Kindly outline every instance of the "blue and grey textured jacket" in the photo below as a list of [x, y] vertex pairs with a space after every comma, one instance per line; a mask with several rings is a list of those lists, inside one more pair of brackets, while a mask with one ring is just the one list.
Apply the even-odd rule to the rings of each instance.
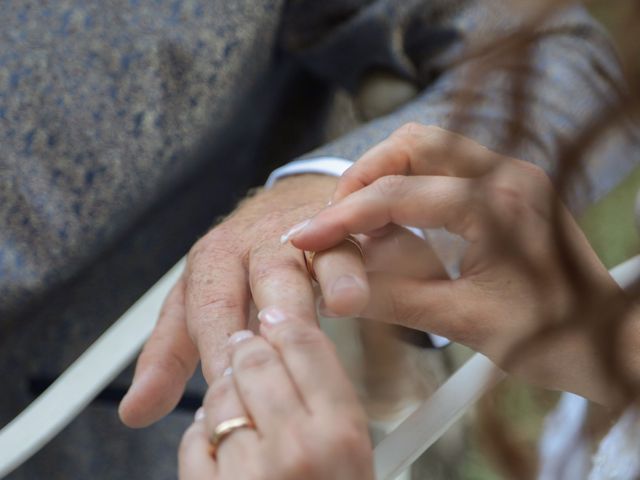
[[[510, 121], [508, 74], [497, 70], [476, 85], [465, 84], [471, 65], [483, 59], [467, 57], [472, 48], [510, 34], [524, 19], [506, 0], [467, 0], [114, 0], [5, 0], [0, 18], [0, 373], [4, 390], [0, 396], [0, 423], [5, 424], [76, 357], [204, 232], [217, 216], [228, 211], [247, 188], [260, 182], [271, 167], [309, 152], [353, 159], [407, 121], [449, 126], [457, 92], [463, 87], [483, 99], [464, 115], [474, 119], [463, 132], [498, 150]], [[544, 27], [548, 32], [533, 49], [535, 79], [526, 93], [526, 136], [513, 153], [553, 171], [558, 146], [588, 124], [612, 97], [621, 80], [617, 64], [603, 32], [578, 6], [563, 12]], [[176, 447], [192, 413], [176, 413], [147, 431], [129, 431], [118, 423], [114, 401], [96, 402], [44, 450], [15, 474], [15, 478], [174, 478]], [[398, 107], [374, 120], [360, 112], [360, 126], [326, 143], [337, 99], [357, 98], [370, 79], [382, 73], [408, 83], [416, 94]], [[582, 205], [607, 192], [637, 163], [638, 154], [632, 151], [632, 137], [623, 132], [615, 142], [603, 146], [588, 167], [594, 187], [577, 201]], [[128, 379], [124, 377], [114, 385], [115, 398]], [[190, 389], [197, 396], [204, 387], [196, 380]]]

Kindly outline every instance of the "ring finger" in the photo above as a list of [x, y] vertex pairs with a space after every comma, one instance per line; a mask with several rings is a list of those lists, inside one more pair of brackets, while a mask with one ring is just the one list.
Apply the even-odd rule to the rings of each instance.
[[[217, 429], [226, 422], [233, 419], [250, 418], [239, 396], [231, 375], [224, 375], [210, 387], [204, 399], [203, 406], [205, 415], [204, 420], [209, 440], [213, 438]], [[226, 464], [233, 464], [240, 462], [258, 447], [259, 436], [254, 428], [238, 428], [219, 440], [214, 453], [223, 472]]]

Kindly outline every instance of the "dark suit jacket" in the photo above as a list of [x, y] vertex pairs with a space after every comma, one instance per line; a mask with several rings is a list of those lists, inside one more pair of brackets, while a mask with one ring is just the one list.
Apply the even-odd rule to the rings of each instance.
[[[471, 119], [464, 132], [490, 147], [500, 149], [504, 131], [510, 123], [508, 73], [493, 70], [481, 84], [465, 85], [470, 67], [483, 59], [465, 59], [471, 48], [511, 32], [524, 18], [498, 1], [405, 0], [116, 0], [5, 0], [0, 22], [0, 370], [4, 386], [0, 401], [0, 424], [8, 421], [73, 360], [202, 234], [218, 215], [229, 211], [248, 186], [258, 184], [273, 165], [309, 152], [353, 159], [408, 120], [449, 126], [455, 93], [464, 87], [482, 99], [464, 114]], [[537, 42], [534, 54], [535, 81], [527, 92], [527, 127], [523, 141], [509, 152], [550, 169], [561, 139], [580, 131], [612, 97], [621, 76], [605, 35], [580, 8], [566, 10], [546, 26], [548, 33]], [[192, 414], [178, 412], [148, 431], [127, 431], [116, 419], [115, 399], [95, 403], [43, 451], [15, 474], [15, 478], [174, 478], [177, 443]], [[326, 125], [338, 91], [354, 96], [371, 75], [381, 70], [411, 83], [419, 94], [396, 110], [320, 147], [327, 137]], [[595, 188], [575, 202], [581, 206], [610, 189], [636, 163], [627, 135], [603, 150], [588, 167]], [[196, 399], [205, 386], [196, 379], [190, 389]], [[125, 376], [112, 387], [115, 398], [128, 381]]]

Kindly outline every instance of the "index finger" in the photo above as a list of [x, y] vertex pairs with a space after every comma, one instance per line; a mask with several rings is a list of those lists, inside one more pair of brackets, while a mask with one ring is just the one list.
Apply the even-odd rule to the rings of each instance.
[[359, 404], [355, 391], [338, 359], [335, 348], [329, 339], [318, 327], [306, 324], [294, 318], [287, 311], [280, 311], [278, 316], [279, 322], [262, 321], [261, 331], [265, 337], [278, 351], [303, 401], [312, 414], [320, 412], [334, 411], [338, 408], [359, 409]]
[[449, 231], [460, 235], [469, 241], [474, 241], [477, 234], [475, 230], [477, 223], [474, 215], [477, 208], [473, 197], [478, 188], [474, 188], [473, 180], [450, 177], [418, 177], [388, 176], [378, 180], [371, 185], [353, 193], [342, 201], [327, 208], [316, 215], [290, 241], [299, 249], [315, 251], [329, 248], [339, 243], [349, 234], [367, 233], [390, 224], [405, 225], [424, 228], [435, 228], [444, 227]]
[[476, 177], [486, 173], [502, 162], [505, 158], [471, 139], [435, 126], [429, 126], [416, 123], [409, 123], [395, 131], [386, 139], [369, 150], [340, 177], [331, 202], [337, 202], [351, 193], [369, 185], [381, 177], [392, 175], [437, 175], [467, 177]]

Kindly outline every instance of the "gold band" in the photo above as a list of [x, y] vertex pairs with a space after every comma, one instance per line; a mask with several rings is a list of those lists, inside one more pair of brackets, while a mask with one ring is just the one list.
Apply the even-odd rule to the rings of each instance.
[[[314, 267], [314, 263], [317, 253], [321, 253], [323, 252], [307, 251], [303, 251], [303, 255], [305, 263], [306, 268], [310, 276], [314, 281], [318, 281]], [[354, 246], [358, 251], [364, 263], [365, 260], [365, 256], [363, 248], [361, 244], [357, 238], [353, 235], [350, 234], [344, 239], [343, 244], [346, 242]]]
[[363, 248], [359, 240], [353, 235], [348, 235], [344, 240], [349, 243], [350, 243], [355, 246], [359, 253], [364, 263], [365, 260], [365, 256]]
[[314, 266], [314, 262], [315, 256], [317, 252], [313, 251], [303, 251], [303, 255], [305, 263], [305, 265], [310, 277], [315, 281], [318, 282], [315, 272]]
[[210, 438], [211, 451], [209, 452], [214, 456], [219, 446], [224, 439], [236, 430], [243, 428], [247, 428], [254, 429], [255, 427], [251, 419], [245, 416], [242, 416], [229, 419], [222, 422], [215, 428], [213, 433]]

